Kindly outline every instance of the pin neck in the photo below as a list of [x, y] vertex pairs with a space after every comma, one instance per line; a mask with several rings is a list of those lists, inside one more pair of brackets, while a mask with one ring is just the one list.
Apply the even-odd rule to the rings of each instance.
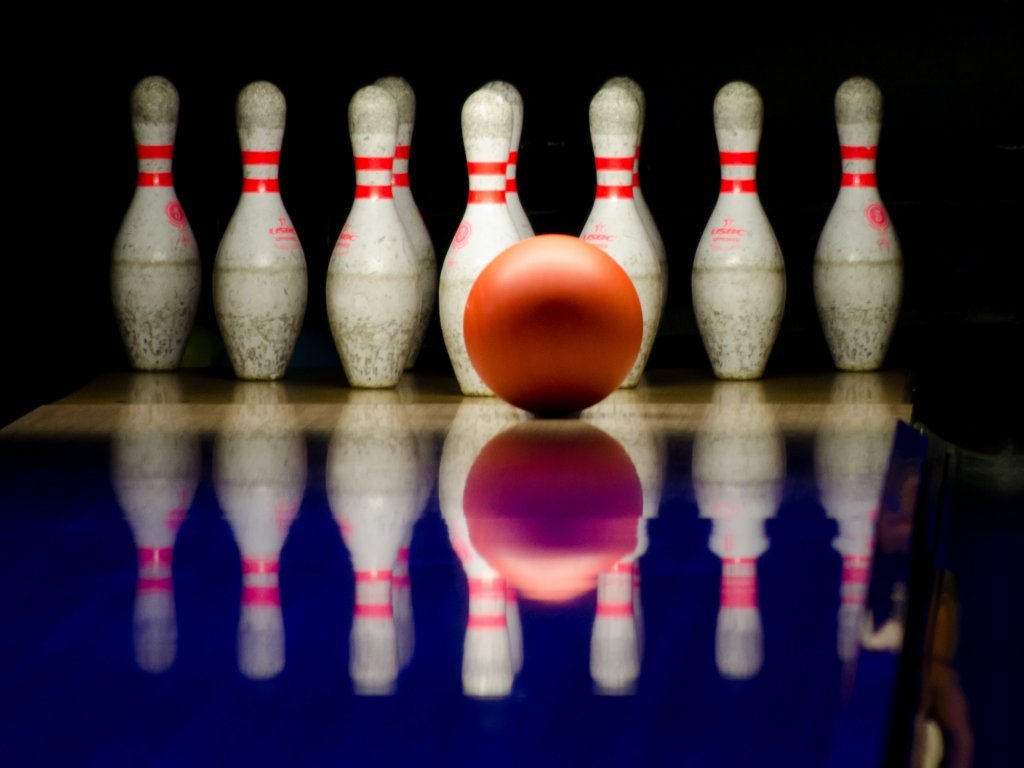
[[355, 199], [360, 200], [370, 200], [392, 199], [392, 168], [394, 161], [394, 155], [384, 156], [355, 156], [356, 184]]
[[877, 187], [877, 179], [875, 171], [877, 154], [877, 146], [841, 145], [842, 174], [841, 181], [841, 187]]
[[753, 194], [757, 192], [756, 179], [756, 166], [758, 158], [758, 151], [720, 151], [721, 181], [720, 192], [727, 194]]
[[635, 154], [626, 156], [595, 156], [595, 163], [597, 184], [595, 197], [599, 199], [633, 199], [633, 178], [635, 159]]
[[280, 193], [278, 178], [280, 157], [280, 150], [242, 150], [243, 176], [243, 193]]
[[467, 165], [469, 177], [469, 204], [506, 204], [507, 181], [506, 177], [508, 162], [479, 162], [469, 161]]
[[752, 558], [734, 558], [723, 561], [721, 584], [720, 604], [722, 608], [732, 608], [736, 609], [751, 608], [756, 608], [758, 604], [757, 589], [756, 561]]

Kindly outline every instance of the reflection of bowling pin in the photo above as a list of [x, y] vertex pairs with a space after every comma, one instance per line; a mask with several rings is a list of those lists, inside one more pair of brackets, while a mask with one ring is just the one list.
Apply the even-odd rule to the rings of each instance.
[[650, 237], [635, 204], [633, 188], [633, 169], [639, 135], [640, 106], [630, 91], [623, 86], [604, 86], [592, 99], [589, 111], [591, 137], [595, 155], [597, 182], [595, 201], [580, 238], [599, 247], [611, 256], [628, 274], [640, 299], [643, 321], [643, 332], [639, 354], [622, 387], [633, 387], [638, 384], [654, 343], [663, 308], [665, 275]]
[[663, 305], [667, 294], [668, 279], [667, 255], [665, 246], [650, 209], [647, 205], [640, 186], [639, 161], [646, 116], [646, 99], [644, 91], [637, 82], [628, 77], [614, 77], [607, 81], [603, 86], [618, 86], [623, 87], [630, 91], [638, 104], [640, 117], [639, 122], [638, 137], [633, 167], [633, 196], [636, 207], [653, 245], [663, 272], [664, 277], [662, 281], [663, 295], [662, 301]]
[[[598, 575], [596, 615], [591, 638], [590, 671], [597, 693], [616, 695], [632, 693], [639, 675], [641, 654], [634, 610], [634, 576], [632, 561], [622, 561], [612, 571]], [[645, 525], [646, 521], [641, 519], [640, 523]]]
[[413, 90], [407, 81], [399, 77], [385, 77], [377, 80], [375, 84], [385, 89], [395, 98], [398, 108], [398, 130], [392, 170], [392, 179], [394, 203], [417, 258], [417, 283], [420, 293], [419, 311], [414, 339], [405, 368], [412, 368], [416, 360], [435, 307], [437, 294], [437, 266], [434, 246], [412, 195], [409, 179], [410, 148], [414, 125], [416, 104]]
[[349, 104], [349, 127], [356, 166], [356, 186], [353, 207], [341, 231], [330, 260], [327, 282], [327, 308], [332, 332], [349, 383], [356, 387], [395, 387], [403, 371], [417, 331], [420, 300], [416, 254], [392, 198], [392, 174], [398, 125], [398, 106], [388, 90], [368, 85], [354, 95]]
[[874, 547], [874, 533], [897, 417], [892, 407], [885, 404], [882, 380], [877, 374], [838, 374], [833, 385], [830, 401], [815, 438], [815, 470], [821, 501], [829, 517], [837, 521], [840, 532], [832, 544], [843, 560], [837, 640], [838, 655], [842, 661], [851, 661], [856, 655], [859, 629], [865, 607]]
[[752, 379], [762, 375], [782, 320], [786, 290], [783, 257], [774, 233], [759, 200], [755, 179], [758, 148], [763, 121], [763, 105], [759, 93], [748, 83], [731, 82], [718, 91], [714, 103], [714, 120], [722, 173], [720, 195], [698, 246], [692, 273], [693, 306], [702, 338], [716, 376], [728, 379]]
[[877, 188], [875, 166], [883, 100], [879, 89], [870, 79], [859, 77], [846, 80], [836, 92], [835, 111], [841, 149], [842, 171], [841, 187], [818, 243], [814, 266], [814, 294], [823, 329], [836, 366], [844, 370], [874, 370], [881, 366], [890, 342], [899, 308], [902, 289], [902, 271], [900, 246]]
[[192, 231], [174, 190], [171, 168], [179, 105], [178, 93], [169, 81], [161, 77], [147, 77], [137, 84], [131, 96], [132, 123], [138, 160], [137, 186], [129, 208], [115, 238], [111, 275], [111, 293], [120, 331], [133, 367], [142, 370], [166, 370], [178, 367], [198, 306], [201, 276], [198, 251]]
[[215, 442], [213, 461], [213, 479], [218, 500], [231, 527], [241, 554], [242, 576], [242, 603], [238, 643], [238, 664], [243, 674], [254, 679], [272, 678], [283, 670], [285, 659], [285, 639], [279, 588], [279, 559], [281, 549], [304, 494], [307, 471], [306, 446], [302, 434], [298, 431], [293, 407], [287, 403], [282, 385], [240, 383], [235, 386], [233, 402]]
[[[479, 453], [494, 436], [522, 419], [522, 413], [511, 406], [479, 402], [462, 402], [448, 431], [439, 467], [438, 490], [440, 507], [446, 522], [452, 546], [459, 558], [467, 578], [469, 593], [469, 613], [463, 651], [463, 689], [466, 695], [477, 697], [504, 697], [510, 693], [515, 673], [523, 661], [513, 658], [513, 646], [521, 647], [521, 639], [511, 640], [510, 635], [508, 592], [505, 580], [472, 546], [463, 505], [463, 496], [468, 476]], [[519, 633], [516, 608], [514, 629]]]
[[518, 153], [522, 131], [524, 112], [522, 95], [512, 84], [502, 81], [491, 81], [483, 87], [496, 91], [508, 102], [512, 109], [513, 123], [510, 148], [506, 173], [506, 203], [520, 238], [524, 239], [534, 236], [534, 231], [529, 221], [518, 194], [517, 183], [517, 173]]
[[763, 522], [776, 513], [785, 477], [785, 444], [770, 408], [764, 404], [763, 389], [758, 383], [720, 383], [715, 385], [713, 397], [693, 443], [693, 481], [701, 516], [713, 519], [709, 547], [722, 561], [720, 604], [716, 633], [716, 660], [720, 673], [727, 678], [746, 679], [759, 673], [763, 660], [761, 623], [757, 595], [756, 560], [769, 548]]
[[639, 656], [642, 660], [644, 645], [644, 623], [642, 607], [639, 559], [646, 551], [648, 541], [647, 520], [657, 517], [664, 483], [666, 449], [663, 439], [652, 431], [645, 421], [643, 401], [637, 391], [619, 390], [585, 412], [584, 418], [598, 426], [616, 439], [626, 451], [635, 466], [643, 494], [643, 515], [637, 526], [637, 548], [631, 556], [619, 564], [620, 568], [629, 565], [633, 582], [632, 613], [636, 631], [636, 645]]
[[307, 276], [303, 250], [279, 193], [278, 169], [285, 124], [285, 98], [272, 83], [260, 81], [246, 86], [237, 97], [236, 112], [239, 138], [242, 149], [243, 181], [240, 201], [221, 240], [214, 267], [214, 305], [218, 323], [236, 375], [244, 379], [278, 379], [284, 375], [302, 324], [306, 306]]
[[350, 644], [350, 672], [357, 694], [382, 695], [393, 693], [399, 670], [399, 649], [393, 604], [392, 586], [401, 547], [416, 513], [419, 486], [417, 445], [403, 415], [396, 392], [355, 392], [341, 412], [328, 448], [327, 467], [328, 501], [350, 553], [355, 577], [355, 602]]
[[513, 125], [512, 108], [498, 92], [484, 88], [473, 93], [464, 104], [462, 112], [462, 129], [469, 171], [469, 197], [465, 213], [447, 253], [441, 271], [439, 290], [440, 321], [446, 346], [463, 395], [492, 395], [491, 391], [476, 372], [466, 350], [463, 332], [463, 318], [470, 289], [483, 268], [508, 247], [519, 241], [519, 235], [506, 203], [506, 171]]
[[200, 451], [197, 436], [181, 432], [178, 405], [182, 400], [179, 379], [171, 375], [137, 374], [130, 379], [129, 405], [123, 406], [111, 443], [111, 478], [115, 494], [132, 530], [137, 549], [139, 570], [134, 611], [134, 642], [137, 665], [148, 672], [162, 672], [169, 668], [176, 656], [177, 634], [172, 578], [172, 554], [177, 531], [192, 503], [200, 472]]

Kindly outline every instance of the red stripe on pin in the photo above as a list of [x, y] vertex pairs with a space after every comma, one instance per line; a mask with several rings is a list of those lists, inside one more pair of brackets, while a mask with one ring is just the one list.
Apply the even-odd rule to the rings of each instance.
[[468, 619], [467, 626], [468, 629], [503, 629], [507, 627], [507, 622], [504, 614], [496, 615], [475, 615], [471, 614]]
[[163, 159], [172, 159], [173, 155], [173, 145], [136, 145], [137, 158], [140, 160]]
[[493, 203], [502, 204], [506, 203], [506, 190], [470, 190], [468, 201], [471, 204], [489, 204]]
[[406, 575], [404, 576], [394, 576], [392, 579], [392, 585], [395, 587], [407, 587], [411, 586], [411, 581], [410, 576]]
[[467, 164], [469, 175], [505, 175], [507, 170], [507, 162], [468, 162]]
[[515, 165], [518, 160], [518, 151], [510, 151], [508, 159], [508, 165]]
[[633, 199], [633, 187], [630, 185], [597, 185], [595, 198], [610, 198]]
[[722, 179], [720, 189], [720, 193], [756, 193], [757, 189], [756, 184], [756, 179]]
[[355, 170], [360, 171], [388, 171], [392, 169], [393, 159], [391, 156], [383, 157], [368, 157], [354, 156], [355, 166]]
[[242, 162], [246, 165], [275, 165], [280, 163], [280, 151], [242, 151]]
[[853, 146], [841, 145], [841, 158], [845, 160], [861, 159], [868, 160], [872, 160], [876, 159], [877, 153], [877, 146]]
[[408, 187], [410, 186], [408, 173], [394, 173], [393, 176], [393, 186], [398, 187]]
[[640, 182], [639, 181], [639, 173], [634, 171], [632, 184], [634, 188], [639, 187]]
[[720, 152], [720, 165], [756, 165], [757, 161], [758, 153], [754, 151], [752, 152]]
[[596, 610], [596, 616], [617, 617], [629, 617], [633, 616], [633, 608], [632, 603], [599, 603]]
[[632, 171], [634, 167], [634, 156], [626, 157], [595, 157], [595, 162], [596, 170], [601, 171]]
[[468, 584], [470, 596], [476, 598], [487, 598], [500, 599], [504, 597], [506, 592], [506, 586], [504, 580], [500, 579], [470, 579]]
[[848, 187], [877, 187], [877, 178], [875, 173], [842, 173], [841, 186]]
[[137, 179], [137, 186], [142, 187], [169, 187], [173, 186], [173, 177], [171, 172], [161, 172], [155, 173], [139, 172]]
[[354, 617], [366, 618], [389, 619], [393, 617], [393, 610], [391, 604], [357, 604], [354, 609]]
[[410, 145], [397, 145], [395, 151], [395, 159], [409, 159], [410, 155]]
[[631, 562], [621, 561], [614, 564], [608, 573], [619, 574], [632, 574], [633, 570], [633, 565]]
[[280, 606], [280, 594], [278, 586], [244, 586], [242, 592], [242, 604], [246, 606], [260, 606], [264, 607], [273, 606]]
[[172, 591], [173, 587], [172, 579], [169, 577], [161, 578], [140, 578], [137, 583], [137, 592], [165, 592]]
[[139, 568], [150, 568], [167, 567], [171, 565], [172, 561], [172, 548], [168, 547], [164, 548], [140, 547], [138, 550]]
[[515, 178], [509, 178], [506, 183], [506, 193], [517, 193], [517, 182]]
[[279, 574], [279, 564], [277, 560], [254, 558], [243, 558], [242, 563], [242, 573], [246, 575], [259, 574]]
[[393, 196], [391, 185], [356, 185], [355, 192], [355, 198], [360, 199], [391, 199]]
[[392, 571], [388, 570], [370, 570], [366, 571], [355, 571], [355, 578], [356, 582], [390, 582], [392, 578]]
[[410, 547], [403, 547], [398, 550], [396, 562], [401, 562], [408, 563], [410, 558]]
[[247, 178], [243, 180], [242, 193], [272, 193], [279, 192], [279, 182], [277, 178], [269, 179]]

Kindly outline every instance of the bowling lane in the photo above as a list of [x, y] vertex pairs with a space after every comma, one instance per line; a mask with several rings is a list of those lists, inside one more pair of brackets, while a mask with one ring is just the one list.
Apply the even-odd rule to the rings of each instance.
[[634, 391], [620, 391], [576, 420], [539, 421], [493, 399], [460, 398], [452, 381], [407, 377], [397, 391], [355, 392], [311, 380], [285, 384], [238, 383], [195, 375], [121, 375], [102, 378], [63, 401], [38, 409], [0, 432], [0, 541], [6, 611], [0, 679], [5, 694], [0, 724], [14, 764], [263, 764], [598, 765], [675, 761], [732, 765], [872, 765], [905, 748], [912, 728], [919, 611], [909, 582], [913, 521], [923, 483], [924, 440], [907, 425], [906, 380], [899, 374], [846, 374], [722, 384], [673, 371]]

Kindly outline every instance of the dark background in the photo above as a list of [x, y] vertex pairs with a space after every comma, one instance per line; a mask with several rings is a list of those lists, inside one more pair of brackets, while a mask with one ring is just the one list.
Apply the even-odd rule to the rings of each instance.
[[[174, 82], [182, 98], [174, 168], [176, 188], [199, 243], [205, 278], [197, 323], [202, 342], [190, 348], [189, 360], [231, 375], [217, 337], [209, 285], [216, 248], [239, 196], [240, 158], [233, 123], [237, 90], [256, 78], [276, 82], [289, 102], [281, 175], [282, 195], [303, 243], [309, 271], [309, 306], [292, 369], [330, 369], [340, 386], [345, 382], [326, 322], [324, 283], [331, 249], [351, 205], [354, 181], [346, 121], [347, 101], [358, 88], [385, 74], [408, 78], [419, 98], [411, 166], [412, 189], [442, 260], [465, 206], [466, 178], [459, 124], [462, 101], [488, 79], [508, 79], [524, 94], [525, 120], [519, 167], [520, 195], [537, 232], [579, 233], [592, 203], [594, 178], [587, 120], [588, 101], [607, 78], [625, 73], [643, 85], [648, 106], [641, 172], [643, 189], [669, 251], [670, 299], [650, 365], [710, 371], [691, 312], [689, 278], [693, 254], [717, 195], [718, 163], [711, 114], [713, 95], [730, 79], [746, 79], [758, 88], [766, 102], [758, 189], [787, 261], [787, 312], [767, 375], [832, 369], [813, 305], [811, 268], [816, 241], [837, 193], [840, 169], [833, 113], [834, 89], [853, 74], [875, 78], [885, 97], [878, 169], [880, 190], [903, 247], [906, 295], [887, 366], [911, 369], [919, 391], [934, 392], [932, 412], [957, 420], [965, 433], [992, 419], [990, 392], [1013, 395], [1019, 355], [1024, 218], [1024, 51], [1024, 26], [1016, 2], [974, 3], [968, 12], [899, 13], [857, 6], [814, 17], [753, 16], [736, 7], [684, 12], [685, 26], [633, 5], [621, 20], [555, 23], [524, 8], [504, 22], [391, 14], [339, 24], [288, 16], [242, 21], [229, 29], [212, 29], [207, 19], [166, 8], [159, 20], [129, 19], [135, 37], [101, 33], [95, 17], [42, 37], [32, 58], [11, 67], [14, 183], [24, 244], [7, 258], [15, 273], [4, 306], [9, 378], [0, 423], [70, 391], [98, 373], [127, 367], [109, 303], [110, 248], [134, 190], [136, 167], [129, 115], [130, 90], [141, 77], [159, 73]], [[450, 371], [436, 319], [419, 364], [424, 371]], [[962, 410], [964, 386], [973, 388], [974, 409]]]

